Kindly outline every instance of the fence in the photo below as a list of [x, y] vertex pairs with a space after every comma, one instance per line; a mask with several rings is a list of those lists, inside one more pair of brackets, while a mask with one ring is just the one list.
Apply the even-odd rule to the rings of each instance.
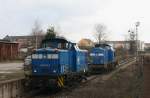
[[0, 98], [22, 98], [23, 96], [22, 97], [23, 93], [23, 84], [22, 86], [24, 79], [22, 78], [19, 79], [9, 80], [1, 82], [0, 83]]

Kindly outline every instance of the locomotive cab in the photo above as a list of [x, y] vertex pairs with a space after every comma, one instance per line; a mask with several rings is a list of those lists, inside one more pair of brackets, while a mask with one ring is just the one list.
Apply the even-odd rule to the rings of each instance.
[[54, 48], [58, 49], [62, 49], [67, 50], [72, 49], [75, 44], [75, 43], [70, 42], [63, 38], [56, 38], [52, 39], [46, 39], [42, 41], [41, 47], [44, 48], [49, 48], [56, 49]]
[[68, 51], [73, 48], [73, 43], [67, 41], [67, 40], [59, 38], [54, 38], [56, 39], [43, 40], [42, 43], [42, 47], [44, 48], [36, 50], [32, 55], [32, 75], [35, 76], [50, 76], [55, 77], [56, 75], [67, 74], [67, 71], [68, 73], [70, 67], [69, 64], [69, 56]]
[[95, 47], [92, 48], [90, 52], [91, 61], [90, 66], [92, 70], [95, 70], [103, 68], [106, 69], [112, 69], [114, 65], [115, 61], [115, 51], [114, 50], [110, 45], [106, 44], [96, 44]]

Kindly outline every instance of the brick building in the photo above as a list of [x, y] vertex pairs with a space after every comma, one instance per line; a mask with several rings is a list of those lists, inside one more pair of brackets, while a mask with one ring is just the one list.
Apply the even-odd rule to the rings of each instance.
[[4, 37], [3, 40], [7, 40], [11, 42], [16, 42], [20, 45], [18, 46], [19, 48], [19, 58], [22, 59], [23, 59], [32, 52], [32, 50], [36, 48], [40, 48], [41, 47], [41, 43], [42, 41], [45, 37], [45, 35], [31, 36], [33, 35], [29, 36], [8, 36], [8, 35]]
[[13, 60], [18, 58], [18, 53], [19, 49], [18, 51], [19, 47], [19, 44], [15, 42], [11, 42], [4, 40], [0, 40], [0, 61], [9, 60]]
[[40, 47], [41, 40], [42, 41], [45, 36], [44, 35], [40, 35], [35, 37], [36, 36], [8, 36], [8, 35], [4, 37], [3, 40], [7, 40], [11, 42], [18, 42], [19, 44], [20, 50], [22, 48], [35, 47], [36, 47], [36, 43], [38, 48]]

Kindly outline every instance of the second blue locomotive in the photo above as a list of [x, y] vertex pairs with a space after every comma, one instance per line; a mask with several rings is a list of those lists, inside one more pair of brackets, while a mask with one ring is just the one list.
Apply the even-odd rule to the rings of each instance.
[[100, 70], [98, 69], [103, 69], [110, 70], [116, 67], [117, 63], [116, 57], [115, 55], [115, 51], [110, 45], [106, 44], [96, 44], [95, 47], [94, 47], [91, 49], [89, 54], [90, 58], [90, 69], [93, 71]]

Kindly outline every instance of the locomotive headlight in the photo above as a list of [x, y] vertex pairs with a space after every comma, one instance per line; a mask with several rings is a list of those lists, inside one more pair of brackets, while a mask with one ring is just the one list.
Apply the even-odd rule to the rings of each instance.
[[85, 68], [84, 71], [85, 72], [86, 72]]
[[54, 73], [56, 73], [56, 70], [53, 70]]
[[34, 70], [34, 72], [37, 72], [37, 70]]

